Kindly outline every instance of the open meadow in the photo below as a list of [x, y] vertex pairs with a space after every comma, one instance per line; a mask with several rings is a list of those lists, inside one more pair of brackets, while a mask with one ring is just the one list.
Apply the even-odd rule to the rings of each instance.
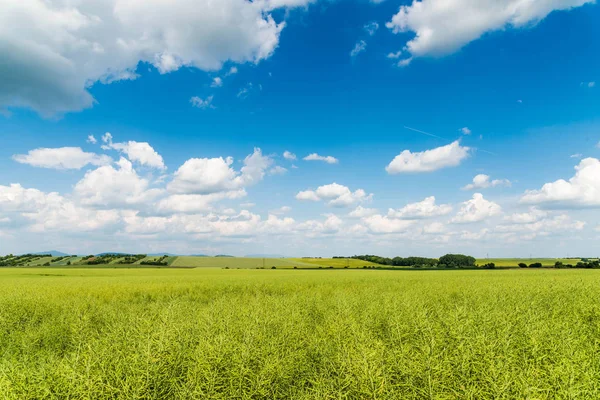
[[153, 399], [278, 399], [521, 398], [540, 399], [600, 397], [600, 270], [393, 271], [377, 270], [279, 270], [155, 269], [1, 268], [0, 277], [0, 391], [2, 399], [103, 399], [126, 398]]

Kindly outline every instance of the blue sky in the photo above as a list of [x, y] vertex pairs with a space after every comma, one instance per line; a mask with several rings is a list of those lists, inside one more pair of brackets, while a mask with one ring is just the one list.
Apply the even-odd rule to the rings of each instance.
[[458, 251], [483, 257], [593, 255], [600, 231], [600, 86], [599, 6], [587, 0], [540, 1], [533, 4], [519, 0], [485, 1], [459, 0], [446, 7], [441, 0], [406, 1], [314, 0], [225, 0], [217, 4], [202, 0], [149, 1], [144, 8], [130, 0], [79, 3], [0, 0], [5, 12], [0, 18], [0, 48], [7, 59], [0, 71], [0, 253], [50, 250], [85, 253], [105, 251], [244, 254], [265, 253], [299, 256], [366, 253], [435, 256]]

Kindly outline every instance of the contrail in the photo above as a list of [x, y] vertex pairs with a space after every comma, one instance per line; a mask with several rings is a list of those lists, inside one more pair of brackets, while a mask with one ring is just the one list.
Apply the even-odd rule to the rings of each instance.
[[[437, 138], [444, 140], [448, 140], [446, 138], [442, 137], [426, 132], [416, 129], [406, 126], [403, 128], [413, 131], [429, 136]], [[498, 154], [489, 151], [478, 148], [476, 149], [479, 151], [493, 155], [497, 155]]]
[[404, 126], [404, 128], [410, 130], [423, 134], [433, 137], [446, 140], [445, 139], [445, 138], [429, 133], [419, 130], [406, 126]]

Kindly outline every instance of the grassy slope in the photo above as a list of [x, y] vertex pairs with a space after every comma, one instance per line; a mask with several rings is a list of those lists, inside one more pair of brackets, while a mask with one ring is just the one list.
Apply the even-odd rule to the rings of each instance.
[[600, 305], [590, 299], [600, 298], [600, 271], [450, 271], [443, 273], [419, 271], [322, 271], [115, 269], [0, 269], [0, 344], [0, 391], [4, 399], [77, 398], [168, 398], [177, 399], [234, 398], [279, 399], [368, 398], [599, 398], [600, 364], [596, 346], [600, 338]]

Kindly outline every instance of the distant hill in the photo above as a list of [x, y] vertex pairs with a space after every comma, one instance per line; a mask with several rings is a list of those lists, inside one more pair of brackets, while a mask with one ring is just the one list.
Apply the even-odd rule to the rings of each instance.
[[33, 253], [31, 254], [38, 255], [44, 255], [48, 254], [54, 257], [60, 257], [69, 256], [72, 254], [67, 254], [59, 251], [53, 250], [49, 251], [48, 251]]
[[235, 256], [227, 255], [217, 255], [214, 257], [228, 257], [232, 258]]
[[103, 252], [105, 253], [100, 253], [95, 255], [99, 257], [107, 255], [112, 255], [123, 256], [130, 255], [130, 253], [114, 252]]
[[170, 253], [164, 252], [166, 253], [157, 253], [147, 254], [148, 257], [154, 257], [163, 256], [165, 255], [171, 257], [175, 257], [179, 255], [171, 253]]
[[210, 256], [203, 254], [193, 254], [188, 256], [192, 257], [210, 257]]
[[285, 256], [278, 254], [248, 254], [250, 255], [246, 255], [243, 257], [250, 258], [285, 258]]

